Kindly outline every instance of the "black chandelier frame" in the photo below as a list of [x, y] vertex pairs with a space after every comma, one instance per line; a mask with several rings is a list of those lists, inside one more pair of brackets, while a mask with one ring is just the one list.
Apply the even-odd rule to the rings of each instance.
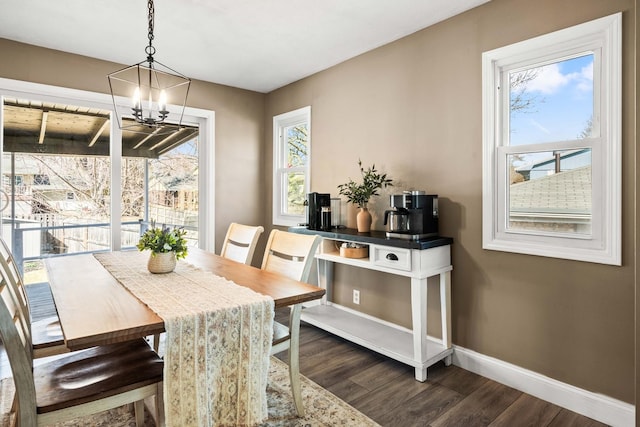
[[[156, 50], [153, 45], [155, 12], [153, 0], [148, 0], [148, 44], [145, 48], [146, 59], [140, 62], [109, 74], [108, 77], [109, 85], [119, 126], [121, 129], [135, 132], [161, 134], [172, 133], [181, 128], [189, 90], [192, 80], [155, 59]], [[118, 111], [118, 97], [126, 97], [131, 99], [131, 117], [119, 116]], [[176, 115], [169, 112], [168, 102], [181, 107]]]

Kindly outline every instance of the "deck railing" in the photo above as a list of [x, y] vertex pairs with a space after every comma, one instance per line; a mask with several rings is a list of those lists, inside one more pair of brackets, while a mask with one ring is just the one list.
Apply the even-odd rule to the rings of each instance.
[[[110, 223], [73, 224], [61, 225], [39, 225], [30, 222], [29, 227], [19, 227], [17, 223], [5, 219], [4, 223], [10, 225], [12, 234], [12, 252], [20, 272], [23, 273], [24, 262], [38, 260], [51, 257], [108, 251], [111, 249], [110, 238]], [[143, 232], [149, 227], [149, 223], [144, 220], [121, 222], [122, 234], [121, 245], [122, 249], [130, 249], [134, 248]], [[170, 227], [181, 227], [188, 231], [186, 238], [197, 242], [197, 228], [176, 224], [161, 224]], [[29, 233], [38, 233], [38, 237], [29, 239]], [[37, 243], [37, 249], [33, 248]]]

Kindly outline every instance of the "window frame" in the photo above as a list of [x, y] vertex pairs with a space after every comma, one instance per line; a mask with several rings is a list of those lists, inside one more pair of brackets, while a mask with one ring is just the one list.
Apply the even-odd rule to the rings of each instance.
[[[483, 249], [494, 250], [615, 265], [621, 265], [621, 20], [621, 12], [602, 18], [483, 53], [482, 57], [483, 105]], [[596, 131], [592, 137], [571, 141], [509, 146], [509, 90], [499, 90], [508, 79], [509, 71], [530, 68], [536, 64], [557, 62], [577, 56], [581, 53], [594, 52], [594, 104], [593, 121]], [[509, 174], [508, 155], [534, 151], [568, 150], [575, 148], [591, 148], [592, 198], [591, 235], [508, 229], [509, 213], [509, 188], [507, 181]]]
[[[307, 106], [289, 112], [274, 116], [273, 119], [273, 170], [272, 219], [273, 225], [286, 226], [296, 226], [307, 222], [306, 214], [296, 215], [286, 213], [285, 206], [287, 199], [287, 188], [285, 178], [289, 173], [303, 173], [305, 182], [305, 194], [309, 193], [310, 189], [311, 141], [311, 106]], [[287, 150], [284, 129], [305, 122], [307, 123], [308, 133], [308, 138], [307, 145], [308, 149], [306, 166], [292, 167], [287, 167], [284, 156]]]

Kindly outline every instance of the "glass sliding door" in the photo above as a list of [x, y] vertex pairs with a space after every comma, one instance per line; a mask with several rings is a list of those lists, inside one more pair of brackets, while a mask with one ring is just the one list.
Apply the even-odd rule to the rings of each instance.
[[[141, 229], [152, 220], [158, 223], [184, 227], [192, 244], [208, 250], [214, 248], [214, 112], [187, 108], [182, 127], [168, 135], [164, 132], [137, 132], [135, 126], [123, 131], [112, 121], [113, 105], [111, 96], [0, 78], [0, 145], [1, 149], [0, 234], [10, 245], [18, 261], [34, 262], [42, 257], [133, 248], [138, 241]], [[127, 108], [123, 107], [125, 122]]]
[[[122, 184], [122, 248], [131, 248], [137, 243], [141, 227], [146, 227], [152, 221], [159, 225], [185, 227], [190, 246], [198, 246], [199, 216], [199, 160], [198, 151], [199, 131], [197, 126], [184, 126], [169, 138], [165, 135], [157, 138], [143, 138], [130, 136], [133, 140], [140, 139], [139, 143], [131, 144], [127, 139], [126, 131], [123, 137]], [[144, 156], [124, 157], [135, 153], [123, 146], [128, 143], [132, 146], [138, 146], [143, 149]]]
[[3, 101], [2, 196], [8, 200], [5, 209], [1, 211], [3, 225], [2, 234], [9, 244], [18, 260], [39, 258], [47, 255], [91, 252], [110, 249], [110, 176], [111, 162], [110, 158], [109, 111], [29, 99], [4, 97]]

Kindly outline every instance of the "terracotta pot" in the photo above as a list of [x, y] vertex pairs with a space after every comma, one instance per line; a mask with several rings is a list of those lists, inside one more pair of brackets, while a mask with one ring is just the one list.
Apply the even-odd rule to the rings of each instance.
[[160, 274], [172, 272], [175, 268], [176, 264], [176, 257], [175, 252], [171, 251], [171, 252], [151, 254], [148, 261], [147, 266], [150, 273]]
[[369, 232], [371, 227], [372, 220], [372, 216], [368, 210], [369, 209], [365, 207], [361, 208], [356, 217], [357, 224], [357, 228], [358, 232]]

